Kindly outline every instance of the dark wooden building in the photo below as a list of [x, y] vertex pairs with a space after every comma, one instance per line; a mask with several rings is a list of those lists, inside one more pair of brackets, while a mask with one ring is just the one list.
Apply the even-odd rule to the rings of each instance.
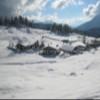
[[61, 51], [52, 47], [48, 46], [47, 48], [46, 46], [43, 50], [43, 54], [48, 55], [58, 55], [60, 52]]

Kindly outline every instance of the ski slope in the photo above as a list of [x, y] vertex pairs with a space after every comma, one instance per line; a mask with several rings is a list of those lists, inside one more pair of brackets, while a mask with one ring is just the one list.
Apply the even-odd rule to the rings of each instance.
[[[6, 48], [9, 45], [9, 42], [13, 41], [15, 43], [19, 41], [27, 45], [32, 43], [38, 39], [41, 39], [42, 36], [48, 36], [54, 38], [61, 39], [65, 39], [66, 37], [57, 36], [52, 33], [48, 31], [34, 29], [22, 28], [19, 29], [15, 28], [0, 27], [0, 99], [100, 99], [100, 47], [96, 50], [92, 50], [89, 52], [84, 52], [83, 54], [70, 56], [71, 55], [60, 55], [54, 58], [47, 57], [43, 57], [38, 54], [38, 52], [36, 53], [31, 53], [33, 52], [28, 53], [24, 53], [16, 54]], [[54, 46], [56, 42], [44, 39], [46, 40], [44, 41], [50, 43], [52, 42]], [[74, 35], [69, 38], [76, 38], [76, 34], [74, 37]]]

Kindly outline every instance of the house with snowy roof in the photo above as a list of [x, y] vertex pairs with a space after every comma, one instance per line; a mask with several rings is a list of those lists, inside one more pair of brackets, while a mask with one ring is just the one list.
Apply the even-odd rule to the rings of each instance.
[[80, 53], [84, 51], [86, 46], [83, 42], [79, 41], [73, 41], [75, 42], [64, 43], [62, 47], [59, 49], [65, 52], [69, 52]]
[[58, 55], [60, 52], [60, 50], [50, 46], [46, 46], [48, 47], [43, 48], [43, 50], [42, 54], [47, 55]]

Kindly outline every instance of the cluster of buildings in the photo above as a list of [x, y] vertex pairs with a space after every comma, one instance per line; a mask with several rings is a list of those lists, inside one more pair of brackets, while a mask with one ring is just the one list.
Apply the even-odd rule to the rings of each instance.
[[73, 53], [77, 54], [78, 53], [82, 53], [88, 48], [91, 46], [93, 47], [94, 46], [100, 46], [100, 40], [97, 40], [97, 39], [92, 42], [91, 43], [93, 44], [88, 44], [88, 45], [82, 42], [83, 41], [75, 40], [71, 40], [66, 39], [59, 41], [62, 43], [63, 44], [59, 46], [59, 42], [58, 43], [57, 41], [55, 46], [52, 45], [54, 41], [50, 40], [52, 41], [50, 46], [50, 44], [49, 43], [46, 47], [45, 43], [46, 41], [45, 42], [41, 42], [41, 45], [38, 40], [34, 43], [35, 44], [25, 46], [21, 44], [20, 43], [16, 44], [15, 48], [17, 51], [21, 51], [24, 52], [22, 51], [32, 50], [42, 52], [39, 54], [46, 55], [56, 55], [60, 54], [61, 51], [69, 53]]

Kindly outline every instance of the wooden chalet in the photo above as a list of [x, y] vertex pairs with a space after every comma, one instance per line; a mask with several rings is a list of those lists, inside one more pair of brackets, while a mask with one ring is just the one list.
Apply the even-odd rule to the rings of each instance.
[[52, 47], [48, 46], [48, 47], [43, 48], [43, 54], [48, 55], [58, 55], [60, 52], [61, 51]]

